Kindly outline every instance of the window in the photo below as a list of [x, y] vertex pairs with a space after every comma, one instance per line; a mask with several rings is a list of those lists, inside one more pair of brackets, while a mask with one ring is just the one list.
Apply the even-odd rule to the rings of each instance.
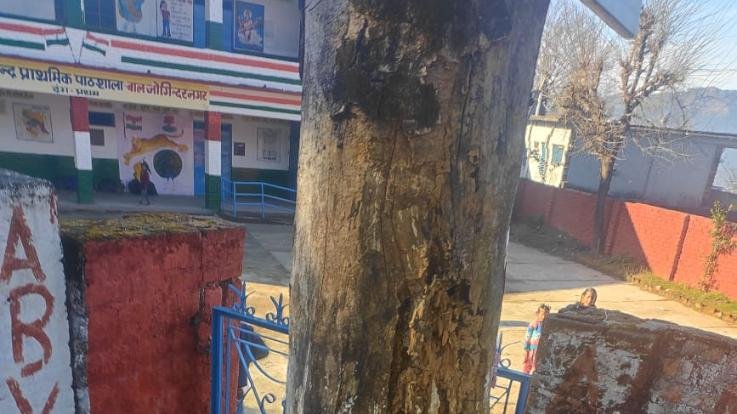
[[281, 158], [281, 135], [279, 129], [269, 128], [257, 128], [257, 146], [258, 144], [257, 160], [261, 161], [280, 162]]
[[538, 151], [538, 171], [541, 176], [544, 176], [547, 164], [547, 146], [545, 142], [536, 142], [535, 147]]
[[551, 162], [554, 166], [558, 166], [562, 165], [563, 161], [564, 151], [564, 147], [561, 145], [555, 145], [555, 143], [552, 147], [552, 155]]
[[92, 128], [89, 130], [90, 134], [90, 141], [92, 146], [105, 146], [104, 133], [105, 132], [101, 129], [92, 129]]
[[115, 127], [115, 118], [113, 113], [97, 112], [90, 112], [88, 117], [90, 126], [91, 125], [109, 127]]
[[722, 152], [715, 176], [711, 187], [719, 191], [737, 194], [737, 148], [724, 148]]
[[535, 145], [539, 159], [538, 161], [544, 164], [547, 160], [547, 146], [545, 142], [536, 142]]
[[116, 21], [115, 0], [84, 0], [84, 4], [85, 22], [87, 26], [97, 28], [114, 30], [116, 27]]

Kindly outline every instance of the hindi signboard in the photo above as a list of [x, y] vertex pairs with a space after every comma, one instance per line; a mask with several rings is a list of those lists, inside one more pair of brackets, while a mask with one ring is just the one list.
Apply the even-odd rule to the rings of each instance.
[[204, 110], [208, 108], [209, 89], [207, 85], [126, 74], [112, 71], [93, 70], [67, 65], [0, 57], [0, 88], [60, 95], [77, 96], [113, 101], [144, 104], [157, 106], [198, 110]]

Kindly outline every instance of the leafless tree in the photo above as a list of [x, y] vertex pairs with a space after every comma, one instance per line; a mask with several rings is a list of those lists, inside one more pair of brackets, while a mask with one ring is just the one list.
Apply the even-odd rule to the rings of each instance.
[[563, 70], [558, 59], [563, 53], [563, 46], [560, 40], [563, 35], [562, 31], [567, 27], [563, 24], [563, 18], [571, 4], [565, 2], [562, 6], [551, 8], [546, 20], [546, 24], [541, 41], [538, 61], [533, 86], [533, 93], [535, 96], [534, 115], [543, 115], [545, 111], [546, 102], [551, 102], [554, 96], [554, 88], [558, 83]]
[[[541, 63], [551, 59], [559, 64], [558, 83], [554, 103], [563, 120], [574, 129], [576, 149], [595, 156], [600, 162], [599, 183], [594, 221], [593, 247], [601, 253], [603, 246], [604, 206], [610, 187], [617, 158], [629, 139], [647, 151], [665, 151], [669, 146], [666, 138], [671, 134], [639, 136], [632, 129], [634, 125], [656, 126], [657, 121], [643, 119], [642, 105], [653, 95], [661, 93], [676, 93], [687, 85], [687, 81], [702, 68], [706, 59], [714, 50], [713, 43], [718, 27], [713, 13], [706, 13], [702, 3], [688, 0], [646, 0], [641, 12], [639, 32], [634, 39], [626, 41], [613, 36], [598, 19], [582, 8], [563, 1], [558, 18], [550, 22], [561, 27], [545, 29], [560, 38], [562, 46], [552, 50], [555, 54], [552, 58], [542, 57], [549, 50], [541, 49]], [[677, 124], [685, 127], [687, 120], [685, 108], [678, 116], [683, 119]], [[672, 127], [674, 114], [669, 114], [667, 121]], [[549, 69], [538, 67], [538, 77]], [[610, 104], [612, 95], [617, 97], [617, 105]]]

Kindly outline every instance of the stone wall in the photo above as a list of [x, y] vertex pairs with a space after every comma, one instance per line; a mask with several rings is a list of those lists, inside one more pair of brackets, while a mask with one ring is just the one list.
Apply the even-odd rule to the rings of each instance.
[[639, 319], [619, 312], [596, 310], [588, 313], [561, 313], [551, 316], [545, 321], [538, 358], [537, 370], [533, 380], [527, 413], [649, 413], [730, 414], [737, 413], [737, 341], [717, 335], [660, 321]]
[[74, 413], [74, 396], [72, 390], [72, 372], [70, 367], [69, 332], [65, 302], [65, 283], [61, 260], [62, 254], [57, 220], [56, 199], [50, 183], [0, 169], [0, 413]]
[[103, 221], [63, 221], [62, 226], [65, 271], [67, 276], [74, 362], [74, 387], [78, 402], [77, 413], [86, 413], [83, 401], [88, 398], [88, 410], [94, 413], [209, 413], [210, 389], [209, 343], [211, 307], [231, 303], [236, 299], [228, 293], [227, 284], [239, 285], [243, 254], [244, 228], [230, 226], [216, 219], [172, 215], [138, 215]]

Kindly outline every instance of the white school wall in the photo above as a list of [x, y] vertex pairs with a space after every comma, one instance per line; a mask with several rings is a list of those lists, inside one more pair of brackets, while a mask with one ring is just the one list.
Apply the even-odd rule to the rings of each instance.
[[[33, 93], [20, 93], [4, 91], [0, 91], [0, 151], [7, 152], [29, 154], [42, 154], [74, 157], [74, 144], [70, 116], [70, 107], [69, 98], [65, 96], [49, 95]], [[51, 118], [51, 128], [53, 135], [53, 142], [37, 142], [17, 139], [13, 108], [14, 104], [45, 106], [49, 107]], [[91, 126], [91, 128], [103, 129], [105, 133], [105, 146], [92, 146], [92, 158], [117, 159], [117, 149], [115, 128], [107, 127]], [[120, 125], [121, 119], [115, 105], [101, 107], [90, 104], [90, 111], [100, 112], [115, 113], [116, 125]]]
[[[66, 156], [74, 156], [74, 145], [69, 108], [69, 98], [64, 96], [58, 96], [28, 93], [19, 94], [11, 92], [0, 91], [0, 151], [7, 152], [33, 154], [44, 154]], [[51, 129], [53, 136], [53, 142], [37, 142], [17, 139], [13, 105], [16, 104], [49, 106], [51, 117]]]
[[[69, 97], [34, 93], [19, 93], [0, 90], [0, 152], [6, 152], [26, 154], [41, 154], [74, 157], [73, 134], [70, 117]], [[233, 144], [229, 147], [232, 157], [232, 168], [288, 171], [290, 154], [290, 123], [285, 121], [224, 114], [222, 123], [232, 125], [232, 142], [245, 145], [245, 156], [237, 156], [233, 155]], [[15, 123], [13, 109], [13, 103], [32, 105], [49, 106], [53, 133], [53, 142], [48, 143], [20, 140], [16, 138]], [[117, 137], [124, 124], [123, 113], [132, 106], [121, 103], [89, 100], [89, 112], [113, 113], [115, 118], [115, 127], [90, 125], [90, 129], [100, 129], [104, 131], [105, 146], [92, 146], [92, 158], [117, 160], [119, 156]], [[270, 128], [279, 130], [280, 144], [280, 158], [278, 162], [261, 160], [257, 157], [258, 143], [257, 128]], [[193, 119], [202, 121], [203, 117], [201, 112], [193, 112]], [[180, 109], [178, 113], [187, 112]]]
[[[245, 144], [245, 156], [235, 156], [233, 153], [233, 146], [231, 143], [232, 164], [232, 168], [278, 170], [289, 171], [290, 133], [290, 126], [289, 122], [276, 120], [272, 120], [239, 116], [234, 116], [225, 118], [221, 121], [226, 124], [230, 123], [232, 126], [232, 139], [233, 143], [241, 143]], [[279, 162], [259, 160], [257, 156], [258, 146], [257, 128], [270, 128], [279, 130], [280, 144], [280, 157]]]

